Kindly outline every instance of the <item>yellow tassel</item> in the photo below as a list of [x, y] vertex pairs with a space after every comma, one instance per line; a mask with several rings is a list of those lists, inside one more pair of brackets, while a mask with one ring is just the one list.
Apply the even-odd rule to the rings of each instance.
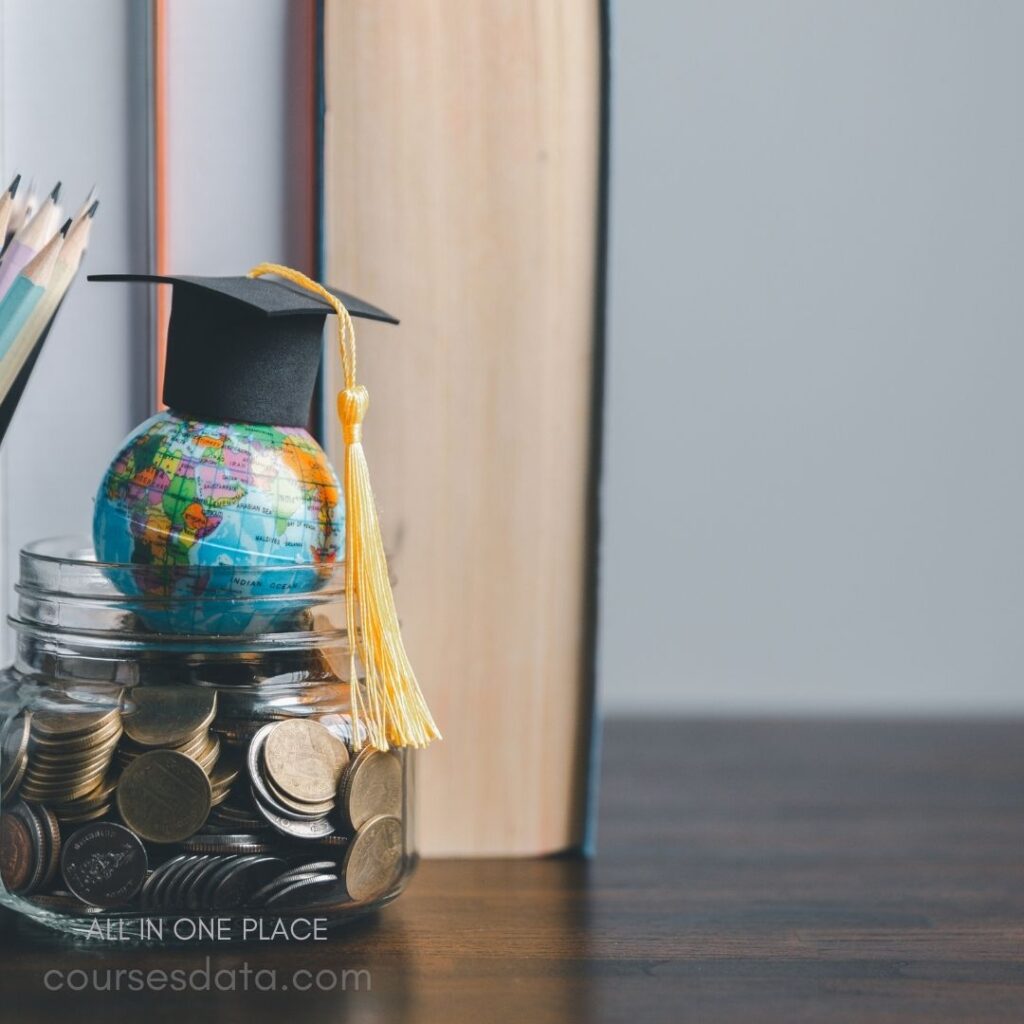
[[357, 383], [355, 335], [350, 315], [342, 302], [324, 287], [294, 269], [265, 262], [248, 271], [251, 278], [273, 273], [320, 297], [334, 309], [338, 323], [338, 335], [345, 386], [339, 394], [337, 404], [345, 446], [343, 478], [346, 506], [345, 592], [350, 654], [351, 699], [354, 743], [361, 746], [359, 686], [356, 671], [357, 653], [365, 673], [365, 712], [368, 744], [383, 751], [391, 747], [423, 747], [441, 735], [430, 713], [405, 650], [393, 598], [386, 558], [362, 442], [362, 422], [370, 402], [365, 388]]

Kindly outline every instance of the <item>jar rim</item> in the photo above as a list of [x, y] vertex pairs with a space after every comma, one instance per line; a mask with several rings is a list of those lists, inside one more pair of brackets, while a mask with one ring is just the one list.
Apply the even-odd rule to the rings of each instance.
[[[88, 572], [128, 571], [137, 572], [149, 569], [156, 571], [171, 569], [157, 565], [148, 566], [144, 563], [124, 563], [100, 561], [96, 558], [92, 544], [88, 539], [78, 535], [63, 535], [31, 541], [21, 548], [20, 556], [23, 561], [63, 566]], [[309, 571], [315, 571], [321, 580], [337, 577], [342, 581], [344, 576], [344, 562], [300, 562], [282, 561], [278, 563], [259, 565], [240, 563], [221, 563], [207, 566], [199, 565], [173, 568], [184, 577], [192, 570], [197, 575], [217, 570], [283, 577]], [[323, 589], [322, 584], [314, 588], [319, 591]], [[63, 548], [68, 553], [60, 553]]]

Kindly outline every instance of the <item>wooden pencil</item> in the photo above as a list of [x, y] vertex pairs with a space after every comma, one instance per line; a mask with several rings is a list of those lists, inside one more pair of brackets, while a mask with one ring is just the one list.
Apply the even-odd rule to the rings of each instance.
[[0, 197], [0, 244], [5, 239], [21, 176], [18, 174]]
[[24, 187], [20, 187], [16, 194], [12, 205], [9, 222], [7, 226], [5, 245], [9, 243], [14, 234], [18, 232], [32, 216], [38, 206], [38, 201], [35, 191], [35, 186], [32, 180]]
[[5, 357], [31, 313], [41, 300], [50, 281], [66, 233], [70, 225], [70, 220], [24, 267], [0, 302], [0, 364]]
[[87, 246], [92, 225], [99, 202], [95, 200], [81, 217], [74, 222], [57, 256], [53, 271], [43, 296], [27, 318], [13, 345], [0, 363], [0, 402], [5, 397], [37, 345], [74, 279]]
[[59, 181], [34, 216], [16, 234], [0, 259], [0, 299], [3, 298], [23, 269], [42, 249], [48, 240], [52, 237], [60, 215], [60, 209], [57, 203], [61, 186]]
[[73, 224], [78, 224], [81, 220], [87, 216], [91, 208], [98, 202], [97, 195], [97, 186], [93, 184], [85, 200], [76, 212], [72, 218]]

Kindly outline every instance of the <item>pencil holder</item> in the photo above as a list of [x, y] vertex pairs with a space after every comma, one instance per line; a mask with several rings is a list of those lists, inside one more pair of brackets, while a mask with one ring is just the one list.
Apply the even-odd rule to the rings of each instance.
[[[194, 584], [156, 595], [133, 585], [139, 566], [97, 563], [85, 541], [61, 540], [36, 543], [22, 551], [13, 628], [15, 656], [0, 682], [0, 902], [39, 924], [92, 939], [170, 942], [308, 937], [385, 905], [400, 893], [416, 862], [411, 812], [413, 775], [411, 750], [374, 748], [353, 725], [352, 698], [364, 683], [351, 677], [343, 565], [297, 574], [294, 567], [245, 568], [248, 579], [258, 578], [244, 599], [227, 597], [233, 566], [202, 567]], [[152, 623], [184, 621], [183, 601], [197, 621], [235, 622], [235, 632], [160, 632]]]

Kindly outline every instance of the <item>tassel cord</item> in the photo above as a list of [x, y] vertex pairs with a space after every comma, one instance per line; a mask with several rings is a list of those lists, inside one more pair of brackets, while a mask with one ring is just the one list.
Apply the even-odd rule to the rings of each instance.
[[[354, 745], [361, 746], [360, 718], [365, 715], [368, 744], [383, 751], [391, 747], [422, 747], [441, 736], [421, 692], [403, 644], [362, 439], [362, 423], [370, 401], [366, 389], [356, 381], [357, 356], [353, 320], [341, 300], [317, 282], [289, 267], [263, 262], [249, 272], [250, 278], [270, 274], [287, 280], [328, 302], [337, 315], [339, 347], [345, 386], [336, 399], [345, 447], [343, 476], [346, 506], [345, 579], [346, 613], [350, 652], [350, 687]], [[365, 672], [365, 694], [360, 695], [357, 671], [357, 656]]]

